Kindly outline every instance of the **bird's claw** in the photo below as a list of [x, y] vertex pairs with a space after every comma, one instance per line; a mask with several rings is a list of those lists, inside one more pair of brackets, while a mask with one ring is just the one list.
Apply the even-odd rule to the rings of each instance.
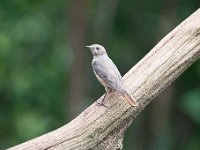
[[103, 103], [96, 102], [99, 106], [103, 106], [107, 108], [109, 107], [107, 106]]

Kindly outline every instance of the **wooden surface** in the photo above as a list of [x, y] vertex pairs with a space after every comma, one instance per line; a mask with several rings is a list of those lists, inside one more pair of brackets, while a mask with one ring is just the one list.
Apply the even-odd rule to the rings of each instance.
[[[163, 39], [137, 64], [123, 77], [127, 90], [138, 100], [141, 106], [139, 107], [131, 107], [126, 100], [115, 92], [109, 94], [105, 102], [108, 108], [100, 106], [95, 103], [90, 106], [77, 117], [69, 123], [62, 127], [56, 130], [34, 139], [14, 147], [10, 148], [10, 150], [27, 150], [50, 149], [62, 150], [63, 149], [70, 150], [74, 149], [78, 150], [93, 149], [109, 149], [122, 149], [122, 144], [124, 132], [138, 114], [142, 111], [144, 107], [186, 70], [189, 66], [199, 59], [200, 55], [200, 8], [171, 32]], [[144, 37], [144, 43], [145, 41], [145, 35]]]

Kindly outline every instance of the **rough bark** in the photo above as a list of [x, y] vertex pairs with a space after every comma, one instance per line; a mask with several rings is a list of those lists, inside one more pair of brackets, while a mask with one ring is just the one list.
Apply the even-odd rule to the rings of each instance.
[[[140, 103], [141, 107], [131, 107], [126, 101], [126, 100], [115, 92], [110, 93], [104, 103], [109, 107], [98, 106], [96, 102], [90, 106], [77, 117], [69, 123], [62, 127], [56, 130], [12, 148], [9, 150], [20, 150], [24, 149], [28, 150], [47, 149], [65, 149], [69, 150], [74, 149], [105, 149], [122, 149], [122, 144], [124, 133], [133, 120], [143, 109], [154, 98], [185, 71], [189, 66], [199, 59], [200, 55], [200, 9], [183, 22], [163, 39], [136, 65], [123, 77], [124, 82], [127, 89]], [[103, 98], [101, 97], [99, 101]]]

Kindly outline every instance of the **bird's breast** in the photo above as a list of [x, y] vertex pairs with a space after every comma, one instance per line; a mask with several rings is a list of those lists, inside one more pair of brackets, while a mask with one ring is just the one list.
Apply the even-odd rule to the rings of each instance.
[[92, 66], [96, 65], [96, 60], [93, 60], [92, 62]]

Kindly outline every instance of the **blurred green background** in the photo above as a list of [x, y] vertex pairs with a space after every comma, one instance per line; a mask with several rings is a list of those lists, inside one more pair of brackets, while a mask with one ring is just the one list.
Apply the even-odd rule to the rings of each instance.
[[[200, 0], [151, 0], [147, 1], [131, 0], [54, 0], [0, 0], [0, 149], [5, 149], [33, 138], [53, 130], [65, 124], [75, 117], [104, 93], [104, 88], [98, 82], [93, 73], [90, 65], [92, 57], [89, 50], [84, 46], [96, 43], [104, 45], [107, 49], [110, 56], [116, 64], [123, 75], [135, 64], [168, 33], [182, 21], [196, 10], [200, 5]], [[189, 69], [142, 112], [130, 127], [125, 135], [124, 144], [124, 150], [200, 150], [200, 62], [198, 61]]]

